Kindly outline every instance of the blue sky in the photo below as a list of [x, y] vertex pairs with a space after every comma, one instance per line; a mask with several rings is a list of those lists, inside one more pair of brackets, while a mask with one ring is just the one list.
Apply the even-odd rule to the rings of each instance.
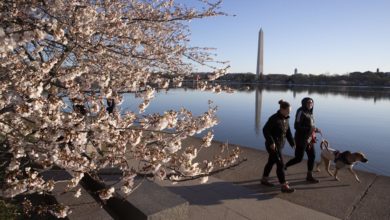
[[[323, 74], [343, 74], [355, 71], [375, 71], [378, 67], [381, 71], [390, 72], [390, 0], [385, 0], [249, 0], [224, 0], [221, 10], [237, 16], [224, 16], [209, 18], [201, 20], [193, 20], [190, 24], [192, 35], [191, 45], [196, 46], [215, 47], [218, 60], [229, 60], [231, 67], [230, 72], [256, 72], [257, 42], [258, 32], [261, 27], [264, 32], [264, 70], [265, 74], [274, 73], [292, 74], [295, 67], [302, 73]], [[193, 4], [196, 0], [181, 0], [187, 4]], [[199, 72], [206, 69], [198, 67]]]

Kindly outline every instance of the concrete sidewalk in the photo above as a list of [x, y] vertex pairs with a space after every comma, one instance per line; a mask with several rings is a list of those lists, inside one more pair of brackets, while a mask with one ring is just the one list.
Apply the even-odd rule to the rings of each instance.
[[[259, 184], [263, 169], [268, 157], [266, 152], [245, 147], [241, 147], [243, 156], [248, 160], [239, 166], [226, 170], [211, 177], [208, 183], [200, 185], [198, 181], [190, 181], [174, 185], [164, 182], [159, 182], [173, 192], [177, 193], [190, 202], [190, 219], [360, 219], [390, 219], [390, 177], [380, 176], [365, 172], [357, 171], [362, 183], [357, 183], [351, 174], [346, 170], [342, 170], [339, 175], [341, 181], [335, 181], [325, 171], [313, 174], [322, 181], [317, 184], [310, 184], [305, 182], [306, 172], [306, 160], [290, 168], [287, 172], [286, 178], [297, 191], [292, 194], [285, 194], [280, 192], [280, 187], [266, 187]], [[219, 142], [214, 142], [211, 147], [200, 152], [199, 160], [208, 159], [220, 151]], [[190, 138], [183, 145], [198, 145], [202, 142], [196, 138]], [[275, 175], [276, 166], [271, 173], [273, 180], [277, 183]], [[291, 158], [283, 157], [286, 161]]]
[[189, 181], [173, 185], [167, 182], [159, 184], [163, 185], [173, 192], [181, 196], [190, 203], [189, 215], [189, 219], [197, 220], [202, 219], [222, 219], [227, 220], [250, 219], [295, 219], [299, 220], [308, 219], [339, 219], [329, 215], [288, 201], [265, 194], [215, 178], [211, 177], [207, 183], [200, 185], [198, 181]]
[[[144, 189], [139, 189], [132, 194], [137, 201], [130, 204], [135, 205], [138, 201], [145, 204], [147, 209], [166, 207], [173, 210], [176, 206], [170, 207], [171, 199], [167, 194], [171, 194], [185, 202], [185, 212], [176, 215], [176, 219], [187, 219], [187, 212], [191, 220], [208, 219], [212, 220], [219, 219], [227, 220], [252, 219], [287, 219], [291, 220], [314, 219], [354, 219], [358, 220], [365, 219], [375, 220], [380, 219], [390, 219], [390, 177], [380, 176], [370, 173], [358, 171], [357, 172], [362, 183], [357, 183], [353, 176], [345, 169], [340, 171], [339, 177], [341, 181], [336, 181], [324, 171], [314, 174], [316, 178], [321, 179], [319, 184], [310, 184], [305, 181], [306, 173], [306, 161], [289, 168], [286, 174], [286, 178], [297, 191], [291, 194], [281, 193], [275, 174], [275, 166], [271, 173], [271, 181], [275, 182], [277, 186], [273, 187], [260, 186], [260, 180], [264, 166], [268, 158], [268, 153], [263, 151], [245, 147], [239, 147], [242, 151], [241, 158], [246, 158], [247, 161], [237, 166], [218, 173], [210, 177], [208, 183], [200, 184], [199, 180], [194, 180], [173, 184], [169, 181], [155, 181], [165, 188], [158, 187], [153, 191], [149, 184], [144, 184]], [[70, 214], [69, 219], [131, 219], [130, 213], [118, 218], [118, 212], [108, 204], [97, 199], [97, 193], [90, 189], [83, 190], [82, 196], [75, 200], [73, 196], [74, 191], [63, 193], [57, 192], [55, 198], [57, 202], [63, 202], [72, 206], [74, 213]], [[230, 154], [227, 150], [221, 151], [220, 142], [214, 141], [211, 147], [200, 150], [197, 160], [202, 161], [206, 159], [211, 160], [215, 155]], [[71, 177], [64, 174], [62, 170], [55, 170], [45, 173], [46, 179], [67, 180]], [[199, 138], [189, 138], [182, 145], [187, 146], [200, 146], [202, 142]], [[121, 174], [109, 171], [108, 178], [112, 178], [114, 184]], [[59, 188], [63, 189], [66, 182], [60, 182]], [[283, 160], [287, 161], [290, 157], [285, 156]], [[155, 216], [164, 216], [162, 213]], [[153, 219], [162, 219], [158, 217]]]

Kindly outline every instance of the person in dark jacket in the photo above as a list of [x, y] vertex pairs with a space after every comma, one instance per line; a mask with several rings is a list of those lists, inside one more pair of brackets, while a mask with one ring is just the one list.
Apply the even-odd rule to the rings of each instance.
[[294, 148], [295, 146], [294, 140], [292, 136], [289, 124], [289, 116], [291, 109], [290, 105], [287, 101], [279, 100], [280, 108], [277, 112], [270, 117], [263, 128], [263, 133], [266, 141], [265, 142], [266, 149], [269, 154], [268, 161], [264, 168], [263, 176], [261, 180], [262, 185], [270, 186], [274, 186], [274, 184], [269, 182], [268, 178], [274, 164], [276, 163], [277, 167], [277, 175], [279, 182], [281, 185], [281, 192], [291, 193], [295, 191], [295, 189], [291, 188], [286, 181], [284, 172], [283, 168], [284, 166], [282, 154], [282, 149], [284, 146], [286, 138], [291, 146]]
[[310, 97], [307, 97], [302, 100], [302, 105], [297, 111], [294, 125], [295, 131], [296, 129], [295, 136], [296, 147], [295, 152], [295, 157], [286, 163], [285, 170], [289, 167], [302, 161], [305, 150], [308, 157], [307, 167], [308, 169], [306, 180], [312, 183], [317, 183], [320, 181], [313, 177], [312, 173], [314, 165], [315, 159], [315, 152], [314, 145], [316, 141], [315, 133], [321, 133], [321, 130], [315, 126], [313, 114], [313, 110], [314, 102]]
[[112, 98], [107, 98], [106, 103], [107, 101], [107, 107], [106, 109], [109, 114], [112, 114], [114, 112], [115, 104], [115, 100]]

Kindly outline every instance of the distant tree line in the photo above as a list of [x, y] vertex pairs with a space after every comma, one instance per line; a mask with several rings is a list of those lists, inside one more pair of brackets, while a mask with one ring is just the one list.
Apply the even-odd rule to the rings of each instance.
[[[292, 92], [296, 95], [302, 94], [322, 94], [341, 95], [350, 98], [356, 98], [375, 101], [382, 100], [390, 100], [390, 91], [388, 88], [380, 87], [364, 87], [342, 86], [335, 85], [327, 86], [329, 85], [321, 86], [304, 85], [288, 84], [258, 84], [238, 83], [230, 81], [226, 81], [226, 83], [220, 83], [227, 86], [235, 91], [243, 93], [251, 93], [255, 90], [264, 91]], [[197, 88], [197, 85], [191, 81], [183, 82], [183, 88], [192, 90]]]
[[[223, 81], [245, 83], [256, 83], [279, 84], [286, 84], [309, 85], [333, 85], [356, 86], [390, 86], [390, 72], [373, 72], [367, 71], [365, 72], [352, 72], [348, 74], [338, 75], [334, 75], [322, 74], [318, 75], [310, 74], [302, 74], [300, 73], [292, 75], [280, 74], [269, 74], [263, 75], [262, 79], [257, 79], [255, 74], [251, 73], [233, 73], [227, 74], [219, 78], [218, 81]], [[197, 78], [204, 79], [206, 78], [208, 73], [193, 73], [192, 76], [188, 76], [186, 79], [188, 80]]]
[[[290, 76], [286, 76], [284, 80], [286, 83], [299, 84], [325, 85], [335, 85], [358, 86], [390, 86], [390, 73], [378, 72], [372, 72], [368, 71], [366, 72], [353, 72], [348, 74], [340, 75], [327, 75], [323, 74], [319, 75], [308, 74], [310, 75], [302, 74], [295, 74]], [[272, 76], [266, 80], [273, 81]]]

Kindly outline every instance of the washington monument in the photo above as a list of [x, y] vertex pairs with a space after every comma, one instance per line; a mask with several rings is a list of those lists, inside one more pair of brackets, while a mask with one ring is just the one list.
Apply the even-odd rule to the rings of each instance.
[[256, 75], [257, 79], [262, 79], [263, 75], [263, 42], [264, 38], [262, 29], [261, 28], [259, 32], [258, 43], [258, 49], [257, 64], [257, 68]]

